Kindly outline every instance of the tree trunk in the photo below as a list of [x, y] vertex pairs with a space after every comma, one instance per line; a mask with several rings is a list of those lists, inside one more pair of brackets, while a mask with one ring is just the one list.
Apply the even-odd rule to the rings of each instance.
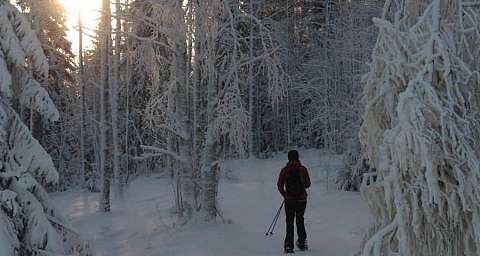
[[106, 112], [105, 92], [109, 85], [110, 75], [110, 60], [111, 38], [110, 5], [110, 0], [103, 0], [102, 6], [102, 10], [100, 38], [100, 48], [101, 54], [100, 69], [100, 76], [101, 80], [100, 89], [100, 98], [99, 107], [100, 117], [99, 152], [100, 150], [99, 159], [99, 170], [102, 178], [101, 187], [101, 191], [100, 210], [106, 212], [110, 211], [110, 184], [111, 176], [109, 172], [110, 168], [107, 168], [107, 136], [106, 131], [107, 129]]
[[83, 30], [81, 13], [79, 10], [78, 15], [79, 37], [79, 50], [78, 48], [79, 54], [79, 75], [80, 99], [80, 113], [81, 111], [80, 120], [80, 159], [81, 165], [80, 170], [82, 178], [82, 182], [84, 185], [87, 179], [87, 176], [85, 168], [85, 121], [86, 113], [85, 115], [86, 110], [85, 99], [84, 66], [83, 59]]
[[115, 41], [115, 49], [113, 57], [113, 76], [109, 85], [109, 94], [111, 114], [111, 128], [112, 140], [113, 148], [112, 157], [114, 180], [115, 196], [122, 198], [124, 190], [123, 174], [121, 173], [120, 166], [120, 148], [119, 141], [120, 143], [118, 128], [118, 90], [120, 79], [119, 67], [121, 50], [121, 15], [121, 11], [120, 0], [116, 0], [115, 4], [116, 18]]
[[[256, 155], [257, 151], [255, 147], [255, 120], [256, 122], [254, 107], [255, 107], [254, 100], [255, 85], [254, 84], [254, 63], [250, 63], [248, 73], [249, 91], [249, 112], [250, 118], [249, 129], [250, 127], [248, 142], [248, 148], [249, 156], [252, 157]], [[254, 9], [254, 5], [253, 0], [250, 0], [250, 15], [252, 16], [250, 19], [250, 28], [249, 51], [249, 55], [251, 61], [254, 57], [254, 24], [253, 20], [255, 15]]]

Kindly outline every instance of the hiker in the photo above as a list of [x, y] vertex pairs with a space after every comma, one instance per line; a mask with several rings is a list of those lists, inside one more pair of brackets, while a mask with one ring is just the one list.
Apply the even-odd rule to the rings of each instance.
[[308, 172], [306, 168], [302, 166], [299, 160], [299, 153], [295, 150], [288, 151], [288, 164], [282, 169], [278, 179], [277, 186], [280, 193], [284, 199], [286, 218], [286, 237], [284, 243], [284, 248], [286, 253], [293, 253], [294, 247], [294, 222], [296, 217], [296, 222], [298, 239], [296, 243], [297, 247], [301, 250], [307, 250], [307, 236], [304, 224], [304, 217], [307, 201], [307, 195], [306, 188], [309, 188], [311, 184]]

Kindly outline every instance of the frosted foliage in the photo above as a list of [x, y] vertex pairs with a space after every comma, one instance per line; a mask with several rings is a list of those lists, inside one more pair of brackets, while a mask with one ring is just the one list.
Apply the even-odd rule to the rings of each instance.
[[[29, 130], [20, 120], [17, 114], [4, 102], [0, 100], [0, 152], [2, 161], [0, 175], [0, 215], [6, 215], [8, 222], [4, 227], [4, 234], [9, 234], [0, 240], [0, 244], [7, 244], [6, 248], [28, 252], [44, 252], [48, 255], [55, 254], [63, 254], [80, 249], [84, 244], [67, 244], [66, 236], [79, 236], [76, 234], [72, 235], [68, 222], [56, 207], [41, 184], [52, 184], [58, 182], [58, 174], [50, 157], [40, 145], [30, 134]], [[88, 255], [88, 249], [82, 248], [83, 255]], [[17, 240], [21, 241], [20, 246]]]
[[7, 210], [12, 216], [16, 216], [18, 212], [18, 205], [16, 201], [16, 193], [10, 190], [2, 190], [4, 191], [0, 191], [0, 205], [2, 208]]
[[25, 224], [25, 239], [26, 245], [34, 250], [43, 250], [51, 252], [64, 252], [62, 238], [61, 236], [50, 223], [45, 213], [42, 204], [38, 201], [36, 197], [27, 190], [24, 184], [14, 181], [11, 187], [16, 192], [18, 196], [17, 200], [22, 208], [23, 217], [28, 220]]
[[6, 2], [0, 2], [0, 24], [2, 42], [1, 44], [4, 52], [8, 52], [7, 56], [17, 65], [21, 65], [25, 63], [26, 58], [30, 59], [33, 64], [34, 71], [39, 75], [45, 78], [48, 74], [48, 62], [45, 56], [40, 42], [36, 36], [35, 32], [31, 29], [29, 21], [20, 13], [16, 7]]
[[[24, 106], [28, 108], [32, 108], [37, 111], [45, 118], [54, 121], [59, 120], [59, 113], [45, 89], [40, 86], [39, 82], [32, 77], [31, 73], [35, 74], [35, 78], [46, 78], [48, 74], [48, 62], [44, 54], [40, 43], [36, 36], [35, 32], [30, 28], [30, 24], [22, 14], [18, 11], [16, 7], [7, 2], [0, 1], [0, 92], [2, 97], [7, 98], [14, 96], [19, 98], [19, 102]], [[12, 72], [14, 69], [18, 72], [20, 83], [12, 85]], [[12, 91], [18, 92], [19, 95], [12, 95]]]
[[56, 121], [59, 120], [60, 115], [53, 101], [50, 97], [47, 91], [34, 79], [27, 74], [23, 69], [18, 69], [22, 71], [22, 74], [20, 86], [21, 91], [19, 96], [20, 102], [23, 106], [31, 107], [37, 111], [45, 118], [52, 121]]
[[[248, 68], [252, 66], [254, 77], [261, 73], [266, 77], [268, 86], [267, 90], [273, 106], [277, 106], [284, 99], [287, 79], [281, 65], [275, 43], [271, 36], [271, 32], [255, 17], [245, 13], [234, 12], [235, 8], [227, 1], [222, 1], [223, 6], [219, 5], [210, 10], [219, 13], [214, 16], [221, 17], [226, 21], [210, 26], [206, 40], [208, 45], [210, 41], [217, 42], [217, 49], [211, 49], [218, 57], [212, 61], [215, 68], [209, 70], [211, 76], [218, 77], [217, 83], [219, 88], [214, 118], [213, 132], [217, 139], [226, 136], [230, 142], [242, 156], [247, 147], [250, 118], [252, 114], [247, 112], [248, 106], [242, 96], [241, 88], [248, 83], [241, 74], [243, 68]], [[249, 26], [251, 21], [253, 28], [258, 30], [256, 35], [261, 44], [257, 50], [255, 59], [250, 59], [250, 52], [246, 51], [244, 46], [249, 44], [249, 37], [242, 37], [238, 27]], [[203, 56], [208, 62], [210, 56]], [[211, 55], [207, 50], [204, 54]]]
[[145, 113], [145, 122], [148, 128], [152, 129], [156, 129], [160, 128], [173, 133], [182, 138], [186, 138], [185, 132], [180, 123], [180, 118], [172, 111], [166, 111], [169, 107], [169, 105], [175, 104], [175, 94], [177, 83], [174, 79], [172, 82], [166, 82], [166, 90], [162, 93], [158, 92], [161, 90], [153, 91], [154, 97], [147, 103]]
[[16, 256], [20, 254], [18, 254], [18, 250], [17, 249], [15, 249], [20, 247], [20, 243], [15, 235], [14, 225], [11, 223], [9, 217], [1, 211], [0, 212], [0, 255]]
[[[241, 154], [245, 153], [251, 113], [248, 113], [248, 105], [242, 89], [249, 84], [243, 72], [252, 66], [254, 70], [254, 76], [261, 75], [265, 77], [268, 83], [267, 91], [273, 105], [278, 105], [284, 98], [286, 94], [286, 77], [281, 65], [277, 46], [271, 36], [271, 32], [258, 20], [246, 13], [234, 12], [233, 3], [226, 1], [206, 1], [199, 4], [197, 12], [199, 16], [207, 15], [218, 19], [207, 19], [199, 18], [197, 25], [203, 30], [195, 42], [205, 48], [194, 54], [200, 66], [199, 84], [215, 87], [215, 92], [206, 101], [214, 107], [206, 114], [211, 120], [211, 133], [213, 142], [219, 142], [222, 138], [227, 139], [231, 146]], [[185, 19], [172, 14], [177, 13], [175, 1], [146, 4], [147, 12], [156, 13], [149, 20], [152, 24], [152, 38], [168, 38], [165, 42], [159, 41], [142, 40], [136, 52], [136, 58], [137, 64], [146, 70], [152, 85], [151, 91], [152, 97], [147, 104], [145, 114], [145, 122], [150, 129], [166, 131], [185, 140], [189, 136], [180, 110], [185, 103], [181, 96], [185, 72], [178, 64], [179, 41], [183, 40], [178, 31], [185, 33], [186, 28]], [[254, 59], [250, 59], [249, 51], [244, 46], [249, 44], [249, 38], [242, 35], [241, 28], [250, 26], [250, 21], [257, 31], [256, 38], [260, 44]]]
[[58, 182], [59, 176], [50, 157], [36, 139], [32, 137], [30, 131], [23, 123], [15, 111], [9, 104], [11, 96], [21, 104], [38, 112], [44, 117], [53, 120], [57, 120], [59, 115], [57, 110], [45, 89], [42, 88], [36, 79], [42, 79], [46, 77], [48, 70], [48, 65], [44, 54], [36, 35], [31, 29], [28, 22], [16, 8], [7, 1], [0, 1], [0, 160], [0, 255], [73, 255], [91, 255], [88, 246], [83, 243], [69, 226], [64, 216], [57, 210], [42, 186], [47, 184], [54, 185]]
[[16, 7], [9, 5], [8, 9], [10, 12], [11, 18], [11, 22], [20, 41], [21, 46], [25, 52], [26, 57], [32, 60], [33, 66], [36, 73], [40, 75], [44, 78], [46, 78], [48, 74], [48, 61], [45, 56], [40, 42], [37, 37], [35, 31], [31, 27], [30, 22], [23, 15], [19, 13]]
[[9, 98], [12, 96], [11, 85], [12, 79], [9, 71], [8, 70], [7, 64], [5, 60], [5, 57], [2, 51], [0, 49], [0, 95], [3, 97]]
[[[380, 31], [369, 72], [366, 77], [367, 84], [364, 90], [364, 98], [366, 105], [360, 137], [370, 164], [377, 172], [367, 175], [362, 186], [362, 191], [376, 219], [368, 234], [363, 250], [363, 255], [480, 255], [480, 166], [479, 86], [480, 28], [479, 24], [480, 5], [464, 3], [458, 0], [454, 1], [438, 0], [431, 1], [393, 0], [386, 3], [383, 18], [373, 20]], [[387, 21], [390, 16], [395, 17], [393, 22]]]
[[247, 141], [249, 118], [250, 118], [248, 114], [244, 109], [243, 103], [242, 99], [238, 95], [241, 93], [227, 93], [219, 102], [217, 109], [218, 117], [215, 121], [214, 129], [215, 129], [214, 133], [218, 135], [223, 135], [228, 136], [228, 138], [234, 147], [235, 146], [239, 150], [242, 155], [247, 147]]
[[41, 203], [43, 207], [45, 212], [49, 213], [49, 217], [54, 217], [56, 220], [64, 223], [68, 223], [67, 219], [59, 209], [57, 208], [45, 189], [30, 175], [23, 175], [19, 180], [23, 187], [31, 193]]
[[18, 66], [24, 65], [25, 61], [26, 55], [21, 45], [18, 37], [9, 18], [10, 14], [8, 6], [10, 5], [9, 3], [0, 1], [0, 44], [1, 48], [8, 60], [10, 62]]
[[2, 102], [0, 105], [0, 118], [2, 121], [2, 126], [0, 126], [0, 144], [1, 142], [3, 165], [4, 169], [7, 173], [11, 172], [20, 175], [27, 173], [34, 175], [36, 179], [44, 183], [56, 183], [58, 180], [58, 174], [51, 159], [44, 149], [40, 145], [37, 140], [32, 137], [28, 128], [21, 122], [19, 118], [12, 110], [9, 106]]

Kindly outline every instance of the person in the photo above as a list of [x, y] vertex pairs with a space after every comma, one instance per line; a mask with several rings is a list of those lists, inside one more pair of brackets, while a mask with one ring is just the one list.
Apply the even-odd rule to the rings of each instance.
[[308, 172], [306, 167], [302, 166], [299, 159], [299, 153], [295, 150], [288, 151], [288, 162], [284, 168], [281, 171], [278, 179], [277, 186], [280, 193], [284, 198], [286, 218], [286, 235], [284, 243], [284, 249], [286, 253], [294, 253], [294, 223], [296, 217], [296, 222], [298, 239], [296, 245], [301, 250], [307, 250], [307, 236], [304, 223], [304, 215], [307, 203], [307, 194], [306, 189], [310, 187], [311, 184]]

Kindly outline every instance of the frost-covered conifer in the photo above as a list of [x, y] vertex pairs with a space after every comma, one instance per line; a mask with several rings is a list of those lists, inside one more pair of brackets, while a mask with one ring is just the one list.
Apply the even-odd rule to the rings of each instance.
[[52, 157], [59, 173], [62, 187], [79, 183], [78, 161], [75, 158], [77, 139], [77, 128], [78, 123], [77, 119], [72, 118], [77, 110], [75, 104], [78, 98], [78, 89], [75, 85], [74, 76], [75, 71], [74, 56], [71, 50], [71, 44], [68, 40], [66, 34], [67, 29], [66, 24], [66, 12], [59, 0], [15, 0], [16, 4], [21, 8], [22, 12], [32, 25], [32, 28], [38, 38], [49, 65], [48, 77], [45, 81], [41, 81], [44, 87], [57, 107], [62, 121], [54, 123], [50, 122], [44, 122], [40, 116], [34, 111], [23, 111], [19, 114], [26, 123], [33, 122], [28, 124], [31, 129], [33, 135], [42, 145], [45, 149]]
[[37, 79], [45, 79], [48, 73], [48, 63], [40, 43], [26, 18], [9, 1], [1, 0], [0, 6], [0, 183], [0, 255], [48, 255], [69, 254], [75, 251], [83, 255], [89, 254], [88, 248], [83, 245], [79, 237], [69, 225], [67, 220], [56, 208], [43, 187], [45, 185], [58, 183], [58, 174], [49, 155], [31, 135], [30, 131], [22, 122], [17, 114], [10, 105], [13, 100], [27, 107], [32, 107], [46, 119], [54, 121], [59, 119], [59, 114], [48, 94], [40, 85]]

